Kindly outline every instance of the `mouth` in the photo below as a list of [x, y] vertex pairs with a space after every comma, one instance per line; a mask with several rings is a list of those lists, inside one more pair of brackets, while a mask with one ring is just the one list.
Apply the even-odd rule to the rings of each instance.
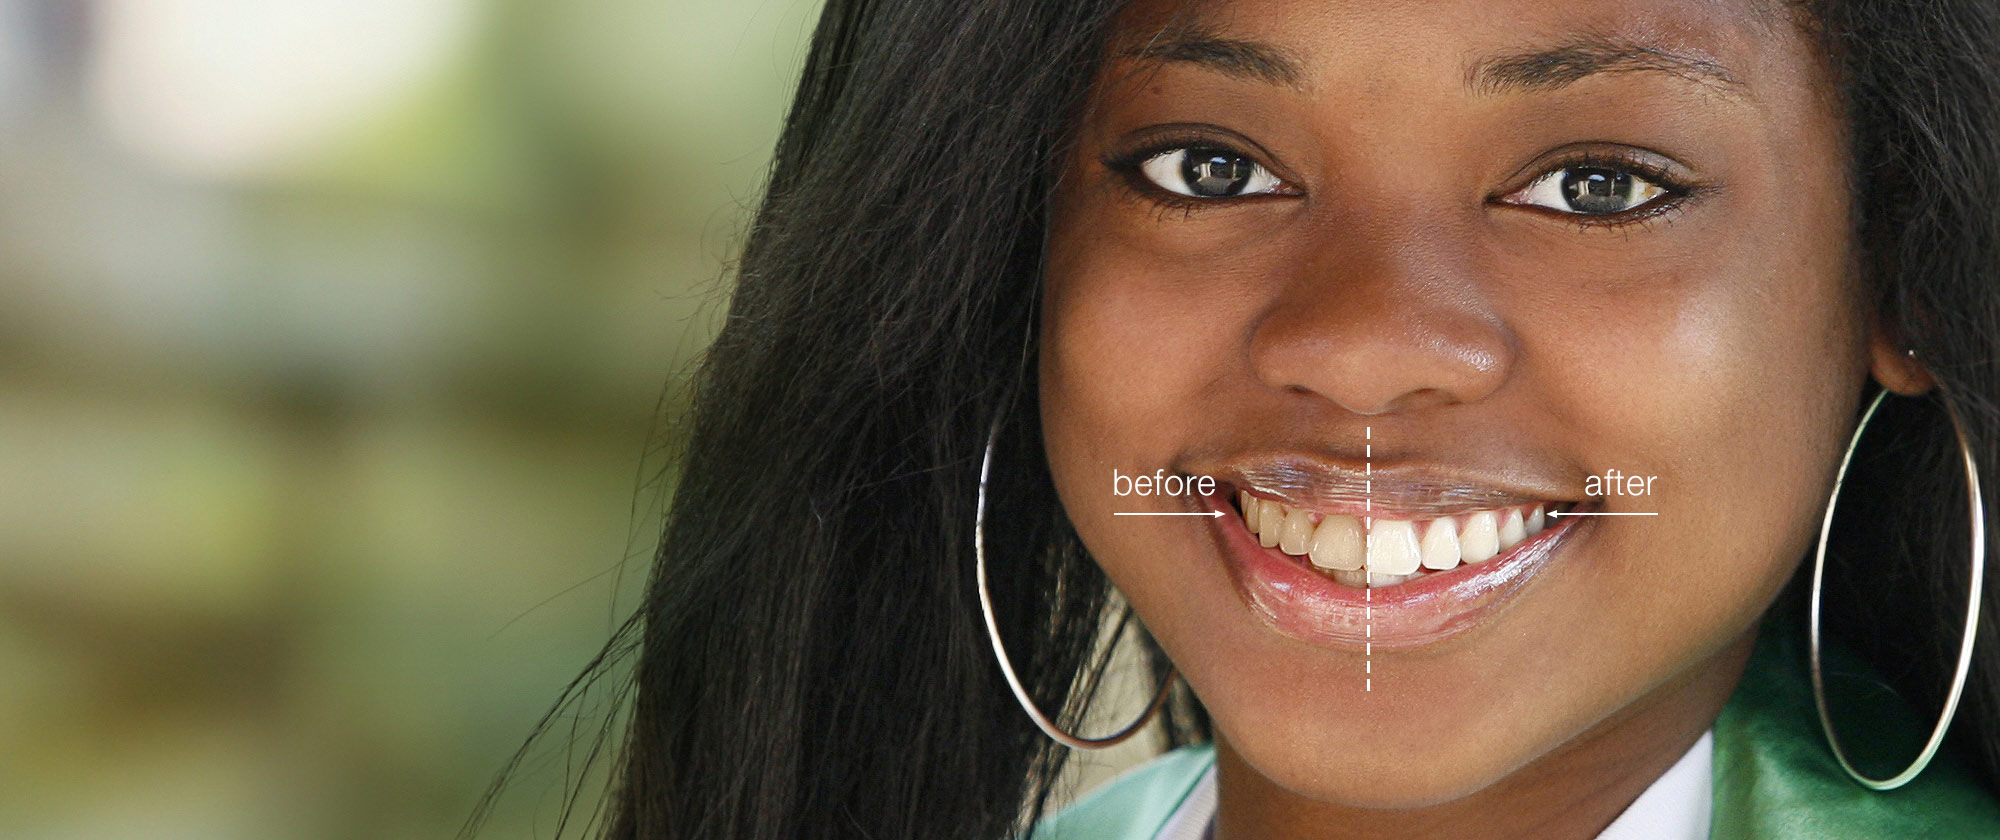
[[1594, 512], [1599, 501], [1535, 500], [1498, 493], [1473, 494], [1452, 503], [1435, 494], [1391, 493], [1385, 503], [1364, 497], [1300, 494], [1283, 502], [1256, 490], [1230, 484], [1201, 499], [1214, 516], [1210, 526], [1238, 591], [1255, 613], [1284, 635], [1318, 646], [1371, 652], [1377, 647], [1393, 650], [1430, 646], [1464, 634], [1498, 616], [1596, 523], [1570, 514]]
[[1399, 518], [1385, 511], [1379, 517], [1368, 503], [1361, 512], [1331, 513], [1287, 504], [1239, 489], [1232, 509], [1240, 526], [1256, 537], [1261, 548], [1276, 550], [1343, 586], [1385, 588], [1501, 557], [1548, 528], [1550, 514], [1574, 511], [1573, 503], [1540, 502], [1419, 518]]

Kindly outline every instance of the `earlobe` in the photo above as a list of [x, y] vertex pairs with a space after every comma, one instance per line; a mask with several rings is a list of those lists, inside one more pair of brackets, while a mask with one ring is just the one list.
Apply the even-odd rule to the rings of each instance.
[[1919, 396], [1935, 388], [1935, 381], [1915, 351], [1905, 346], [1890, 329], [1879, 325], [1874, 331], [1870, 341], [1871, 373], [1874, 379], [1885, 388], [1901, 396]]

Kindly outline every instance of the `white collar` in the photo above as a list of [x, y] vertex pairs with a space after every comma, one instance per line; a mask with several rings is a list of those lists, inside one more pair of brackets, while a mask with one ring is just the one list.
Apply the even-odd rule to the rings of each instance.
[[1712, 800], [1713, 729], [1703, 735], [1681, 758], [1650, 786], [1603, 832], [1598, 835], [1597, 840], [1705, 840], [1709, 835]]
[[[1705, 733], [1678, 761], [1648, 787], [1616, 820], [1597, 836], [1596, 840], [1704, 840], [1708, 839], [1712, 799], [1713, 730]], [[1212, 764], [1158, 831], [1153, 840], [1206, 840], [1217, 810], [1216, 769]]]

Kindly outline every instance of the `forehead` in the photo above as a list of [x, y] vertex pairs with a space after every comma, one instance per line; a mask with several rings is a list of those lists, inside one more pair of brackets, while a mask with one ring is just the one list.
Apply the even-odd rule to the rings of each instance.
[[1425, 74], [1455, 81], [1475, 92], [1565, 84], [1597, 74], [1657, 75], [1705, 85], [1718, 94], [1750, 95], [1763, 83], [1798, 80], [1815, 68], [1792, 9], [1769, 0], [1268, 0], [1135, 0], [1118, 19], [1110, 45], [1110, 57], [1121, 62], [1182, 63], [1316, 93], [1329, 84], [1365, 80], [1379, 87], [1398, 78]]

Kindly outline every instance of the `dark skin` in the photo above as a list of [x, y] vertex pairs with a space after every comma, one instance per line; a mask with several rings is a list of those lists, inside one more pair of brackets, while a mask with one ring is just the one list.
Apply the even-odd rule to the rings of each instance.
[[[1220, 838], [1593, 838], [1710, 727], [1741, 675], [1759, 619], [1808, 550], [1865, 382], [1920, 394], [1930, 382], [1868, 309], [1850, 247], [1843, 125], [1830, 80], [1812, 46], [1785, 13], [1747, 2], [1328, 2], [1232, 0], [1189, 11], [1142, 0], [1122, 16], [1057, 196], [1046, 281], [1041, 398], [1048, 453], [1061, 500], [1082, 538], [1212, 713], [1217, 732]], [[1503, 613], [1447, 640], [1385, 652], [1309, 643], [1276, 631], [1233, 591], [1206, 518], [1112, 518], [1112, 511], [1185, 509], [1171, 500], [1112, 499], [1108, 475], [1196, 470], [1226, 452], [1297, 452], [1358, 469], [1366, 429], [1374, 467], [1501, 480], [1552, 501], [1579, 501], [1585, 477], [1610, 469], [1658, 477], [1652, 496], [1603, 503], [1659, 516], [1592, 520]], [[1220, 198], [1178, 195], [1180, 167], [1137, 164], [1184, 148], [1225, 153], [1248, 189]], [[1633, 207], [1593, 214], [1562, 203], [1563, 172], [1639, 178]]]

